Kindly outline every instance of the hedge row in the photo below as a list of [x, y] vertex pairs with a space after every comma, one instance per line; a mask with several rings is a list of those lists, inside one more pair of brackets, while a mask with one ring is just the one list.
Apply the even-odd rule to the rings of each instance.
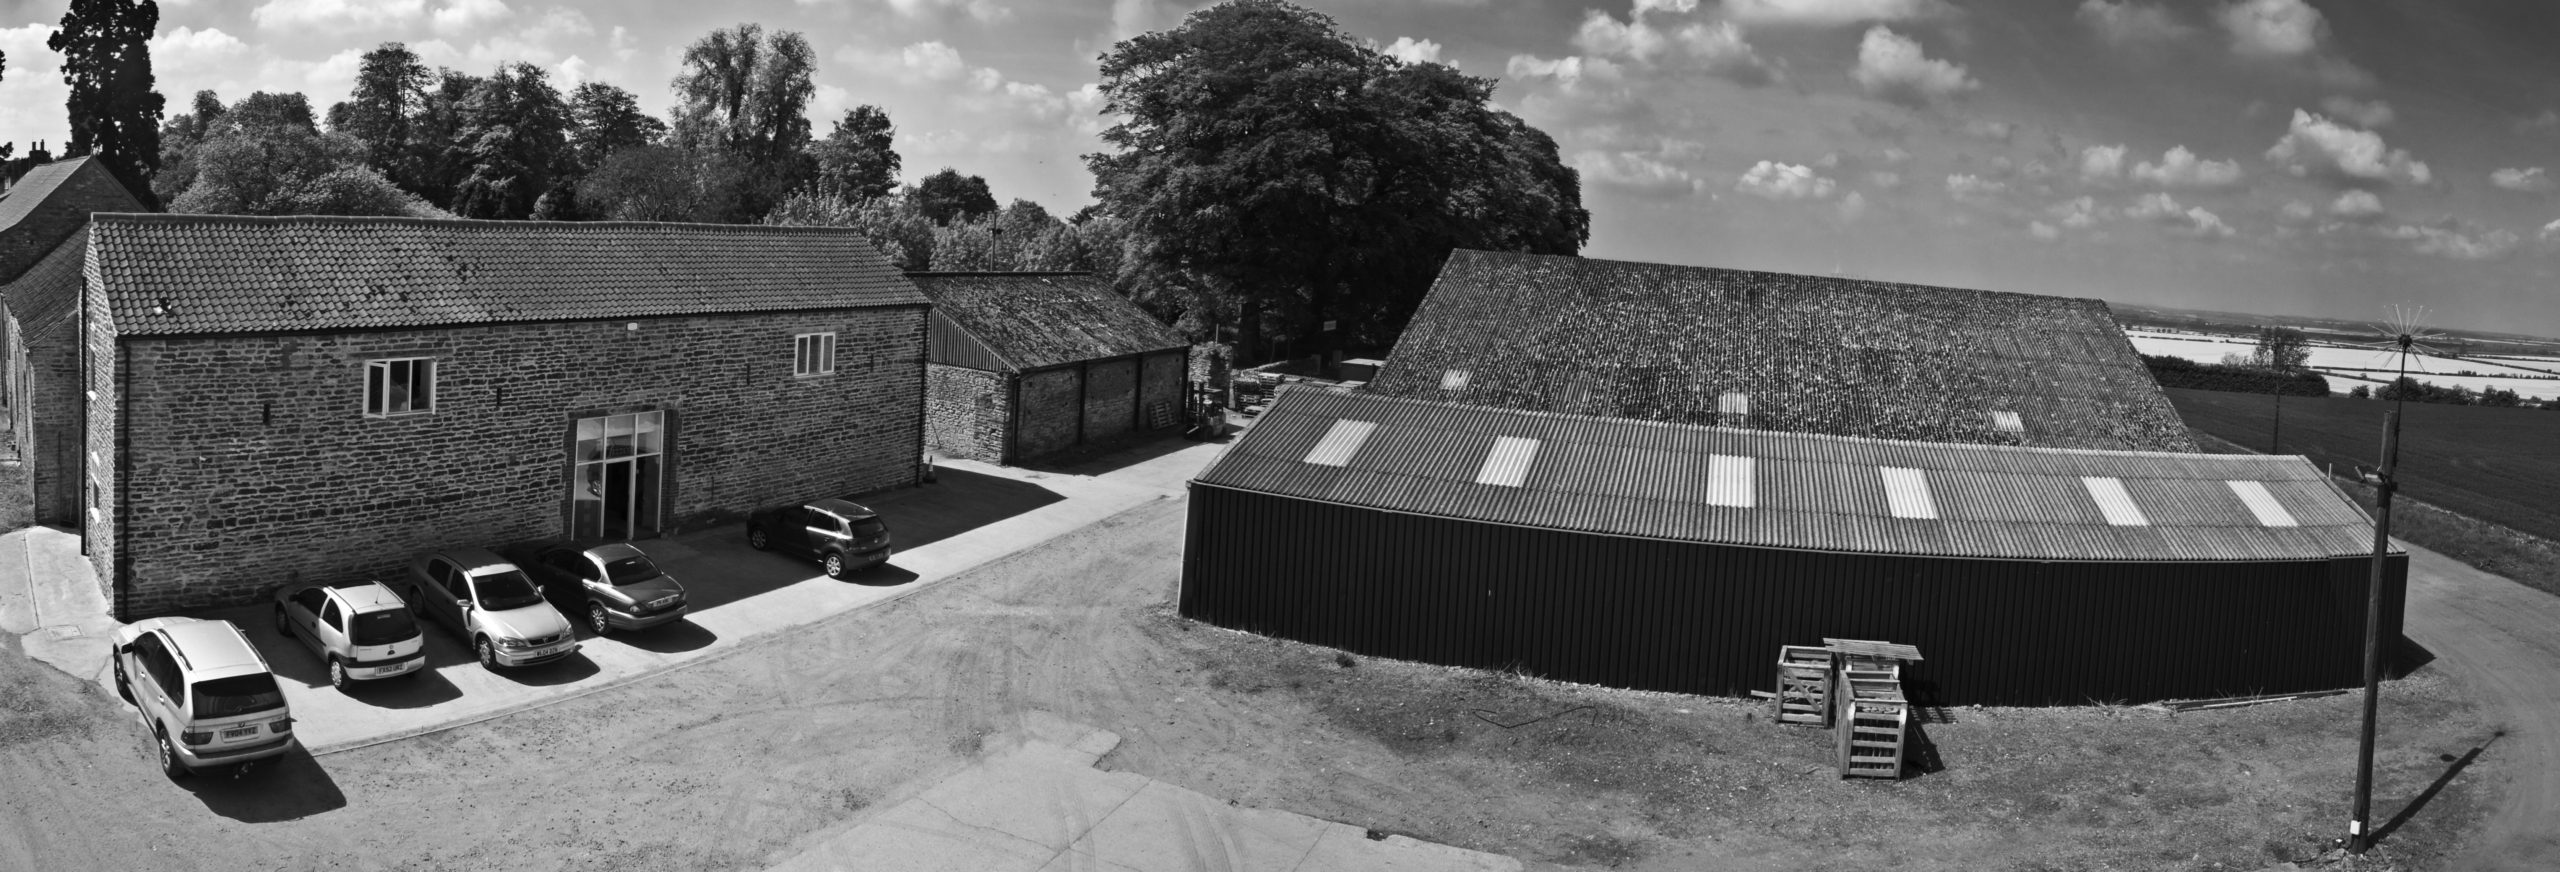
[[2197, 362], [2180, 357], [2143, 355], [2142, 358], [2156, 380], [2163, 388], [2183, 388], [2219, 391], [2307, 396], [2326, 396], [2331, 392], [2326, 379], [2316, 372], [2298, 371], [2289, 374], [2256, 367]]

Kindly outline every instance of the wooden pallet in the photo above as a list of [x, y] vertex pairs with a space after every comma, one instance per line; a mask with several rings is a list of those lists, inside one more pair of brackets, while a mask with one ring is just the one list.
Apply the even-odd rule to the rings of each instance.
[[1885, 677], [1883, 673], [1863, 670], [1856, 673], [1844, 672], [1838, 696], [1838, 714], [1835, 727], [1839, 772], [1842, 778], [1861, 777], [1899, 780], [1902, 776], [1911, 707], [1903, 695], [1899, 678]]
[[1177, 421], [1173, 405], [1170, 401], [1156, 401], [1147, 406], [1148, 429], [1159, 430], [1174, 426]]
[[1772, 717], [1776, 722], [1814, 725], [1828, 727], [1831, 723], [1832, 656], [1825, 648], [1807, 646], [1783, 646], [1776, 667], [1776, 692], [1772, 701]]

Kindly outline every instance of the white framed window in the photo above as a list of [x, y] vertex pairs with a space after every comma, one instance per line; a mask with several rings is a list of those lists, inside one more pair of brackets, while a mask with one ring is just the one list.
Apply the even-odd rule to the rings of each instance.
[[795, 337], [795, 376], [805, 377], [830, 374], [835, 371], [836, 334], [832, 332], [800, 334]]
[[426, 413], [434, 410], [436, 361], [431, 358], [399, 358], [367, 361], [364, 415], [368, 417], [387, 417]]

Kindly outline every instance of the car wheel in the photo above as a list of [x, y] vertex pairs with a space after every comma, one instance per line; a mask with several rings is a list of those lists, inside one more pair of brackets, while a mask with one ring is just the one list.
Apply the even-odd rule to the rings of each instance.
[[290, 638], [291, 631], [286, 612], [283, 606], [279, 605], [274, 608], [274, 616], [275, 628], [278, 634]]
[[190, 773], [176, 754], [173, 746], [165, 731], [155, 729], [155, 736], [158, 761], [165, 775], [172, 778], [182, 777]]
[[839, 553], [830, 553], [824, 558], [823, 567], [826, 576], [831, 579], [843, 579], [846, 569], [843, 556]]
[[487, 637], [480, 637], [476, 645], [479, 662], [486, 669], [494, 672], [500, 669], [493, 643]]
[[588, 607], [588, 616], [591, 627], [597, 636], [601, 637], [609, 634], [610, 626], [606, 611], [600, 603], [591, 603]]
[[116, 662], [113, 668], [113, 683], [120, 698], [128, 704], [134, 703], [135, 699], [127, 681], [125, 672], [120, 662]]
[[761, 551], [770, 549], [770, 541], [765, 531], [760, 528], [751, 527], [748, 532], [748, 543], [752, 549]]
[[344, 662], [340, 659], [333, 656], [328, 661], [328, 677], [333, 688], [345, 693], [349, 684], [349, 679]]

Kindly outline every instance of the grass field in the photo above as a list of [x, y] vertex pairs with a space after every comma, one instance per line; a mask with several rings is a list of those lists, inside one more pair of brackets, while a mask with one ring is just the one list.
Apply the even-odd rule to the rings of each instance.
[[[2403, 423], [2399, 473], [2404, 495], [2546, 539], [2560, 540], [2560, 456], [2560, 411], [2409, 403]], [[2371, 400], [2290, 397], [2283, 400], [2281, 440], [2276, 453], [2301, 454], [2344, 471], [2355, 465], [2377, 464], [2385, 414], [2393, 405]], [[2169, 389], [2165, 391], [2188, 425], [2256, 451], [2270, 449], [2275, 404], [2269, 395]]]

